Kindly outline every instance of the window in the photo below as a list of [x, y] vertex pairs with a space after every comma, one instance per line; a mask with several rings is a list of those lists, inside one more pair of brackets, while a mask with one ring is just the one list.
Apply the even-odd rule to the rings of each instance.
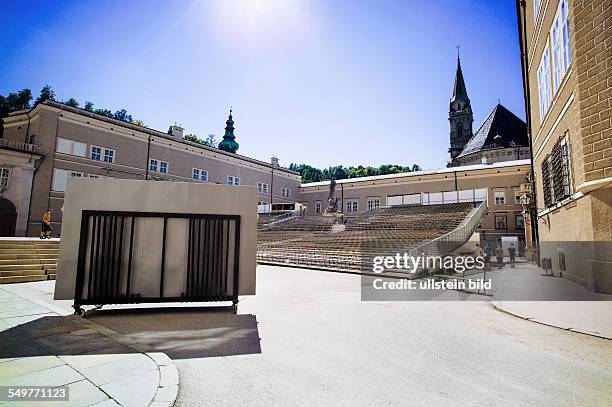
[[514, 189], [514, 204], [517, 205], [521, 205], [521, 199], [520, 190], [518, 189]]
[[73, 171], [68, 170], [54, 169], [53, 186], [53, 191], [61, 192], [65, 192], [67, 183], [69, 177], [82, 177], [84, 173]]
[[315, 212], [316, 214], [320, 214], [321, 212], [321, 201], [316, 201], [315, 204]]
[[90, 154], [91, 159], [96, 160], [101, 160], [102, 152], [102, 148], [97, 146], [92, 146], [91, 149], [91, 156]]
[[104, 162], [111, 163], [115, 162], [114, 161], [115, 150], [106, 149], [104, 151]]
[[56, 151], [60, 153], [78, 156], [85, 157], [86, 155], [87, 144], [59, 137], [57, 139], [57, 146]]
[[494, 191], [494, 204], [497, 205], [505, 205], [505, 191]]
[[94, 160], [107, 162], [108, 163], [114, 163], [116, 155], [114, 150], [97, 146], [91, 146], [90, 158]]
[[259, 182], [257, 183], [258, 191], [262, 193], [267, 193], [268, 191], [268, 185], [267, 183], [263, 183]]
[[562, 174], [562, 179], [564, 196], [569, 196], [573, 194], [573, 184], [571, 167], [570, 156], [570, 149], [568, 137], [567, 133], [566, 133], [560, 145], [561, 164]]
[[240, 178], [232, 176], [228, 176], [227, 179], [227, 185], [233, 185], [237, 186], [240, 185]]
[[150, 159], [149, 162], [149, 170], [153, 172], [166, 173], [168, 173], [168, 162], [163, 161], [156, 159]]
[[284, 197], [291, 197], [292, 193], [292, 190], [288, 188], [282, 188], [281, 191], [281, 195]]
[[561, 0], [559, 7], [552, 25], [551, 34], [551, 43], [553, 50], [552, 60], [553, 70], [553, 78], [554, 90], [556, 91], [569, 67], [571, 60], [571, 50], [570, 43], [569, 28], [567, 0]]
[[404, 195], [403, 198], [403, 204], [408, 205], [421, 204], [421, 195], [422, 194], [418, 193], [416, 194]]
[[564, 72], [568, 69], [571, 62], [571, 52], [570, 33], [569, 31], [570, 27], [568, 11], [568, 5], [566, 0], [561, 0], [560, 9], [561, 18], [562, 44], [562, 54], [564, 65]]
[[507, 229], [507, 219], [506, 215], [495, 215], [495, 229]]
[[346, 204], [346, 211], [349, 212], [357, 212], [358, 210], [358, 201], [354, 200], [350, 201], [347, 201]]
[[546, 156], [542, 162], [541, 167], [543, 184], [544, 200], [545, 206], [549, 207], [563, 199], [572, 195], [574, 191], [571, 163], [571, 153], [567, 131], [564, 136], [555, 143], [550, 154]]
[[207, 170], [197, 168], [193, 168], [192, 173], [192, 178], [195, 180], [204, 181], [208, 181], [208, 174]]
[[515, 214], [516, 229], [524, 229], [525, 227], [524, 222], [524, 218], [522, 214]]
[[540, 119], [543, 120], [550, 105], [552, 97], [551, 98], [550, 57], [548, 45], [544, 51], [542, 57], [537, 73], [539, 96], [539, 103]]
[[368, 204], [368, 210], [376, 210], [380, 209], [380, 199], [368, 199], [367, 206]]
[[10, 169], [6, 168], [0, 168], [0, 188], [8, 188], [9, 184]]

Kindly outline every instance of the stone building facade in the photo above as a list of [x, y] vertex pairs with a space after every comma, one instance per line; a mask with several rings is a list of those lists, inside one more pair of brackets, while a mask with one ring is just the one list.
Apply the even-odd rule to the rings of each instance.
[[[612, 292], [611, 250], [594, 252], [586, 264], [573, 263], [561, 241], [599, 242], [612, 241], [612, 107], [612, 0], [564, 0], [518, 0], [517, 7], [524, 84], [535, 177], [535, 202], [539, 239], [545, 249], [541, 255], [552, 259], [553, 269], [563, 272], [564, 276], [585, 285], [595, 291]], [[559, 243], [546, 245], [546, 241]]]
[[[258, 204], [295, 202], [300, 181], [300, 174], [279, 166], [276, 158], [270, 163], [184, 140], [180, 128], [173, 128], [173, 135], [112, 119], [53, 101], [46, 101], [32, 109], [13, 113], [3, 119], [4, 132], [3, 139], [7, 142], [32, 144], [42, 159], [33, 173], [27, 227], [18, 231], [20, 235], [36, 236], [39, 232], [42, 213], [49, 207], [54, 211], [52, 224], [55, 234], [60, 233], [64, 192], [71, 177], [108, 178], [193, 182], [210, 182], [219, 184], [248, 185], [258, 187]], [[146, 197], [143, 197], [143, 208], [146, 208]]]
[[[488, 213], [483, 219], [478, 230], [483, 240], [496, 241], [503, 236], [515, 236], [524, 241], [524, 221], [519, 195], [520, 184], [525, 183], [531, 167], [529, 160], [518, 160], [486, 165], [481, 164], [397, 174], [345, 179], [336, 181], [336, 196], [340, 199], [339, 204], [345, 216], [355, 215], [361, 212], [379, 208], [384, 206], [465, 202], [477, 202], [488, 199]], [[302, 184], [299, 190], [299, 198], [301, 203], [306, 206], [308, 215], [320, 215], [326, 208], [330, 181]]]

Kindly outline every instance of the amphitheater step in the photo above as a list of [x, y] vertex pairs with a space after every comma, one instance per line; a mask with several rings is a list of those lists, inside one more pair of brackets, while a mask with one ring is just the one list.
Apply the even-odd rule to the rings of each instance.
[[35, 264], [29, 263], [31, 264], [5, 265], [0, 265], [0, 272], [20, 271], [23, 270], [43, 270], [43, 265], [39, 264]]

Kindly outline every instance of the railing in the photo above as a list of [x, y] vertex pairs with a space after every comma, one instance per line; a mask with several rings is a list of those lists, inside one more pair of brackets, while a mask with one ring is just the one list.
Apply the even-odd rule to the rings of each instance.
[[467, 219], [459, 226], [455, 229], [443, 235], [417, 247], [409, 251], [409, 256], [420, 256], [424, 254], [432, 256], [443, 256], [453, 252], [465, 244], [470, 238], [480, 223], [482, 217], [486, 214], [487, 208], [487, 200], [485, 199]]
[[0, 139], [0, 148], [6, 148], [21, 151], [28, 152], [32, 152], [32, 153], [36, 152], [36, 145], [27, 143], [4, 139]]

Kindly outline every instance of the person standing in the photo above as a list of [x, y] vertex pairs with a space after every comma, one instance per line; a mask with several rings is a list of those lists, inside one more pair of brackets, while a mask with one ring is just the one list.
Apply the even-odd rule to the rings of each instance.
[[495, 251], [495, 253], [498, 265], [498, 269], [503, 269], [503, 250], [501, 246], [502, 245], [498, 245]]
[[52, 232], [51, 222], [52, 210], [50, 207], [43, 215], [42, 218], [42, 228], [40, 236], [40, 239], [50, 239], [50, 236]]
[[508, 247], [508, 251], [510, 262], [511, 268], [515, 268], [515, 264], [516, 248], [515, 248], [513, 243], [512, 242], [509, 248]]
[[485, 242], [484, 250], [485, 260], [485, 267], [486, 269], [490, 269], [490, 264], [493, 251], [491, 247], [488, 242]]

